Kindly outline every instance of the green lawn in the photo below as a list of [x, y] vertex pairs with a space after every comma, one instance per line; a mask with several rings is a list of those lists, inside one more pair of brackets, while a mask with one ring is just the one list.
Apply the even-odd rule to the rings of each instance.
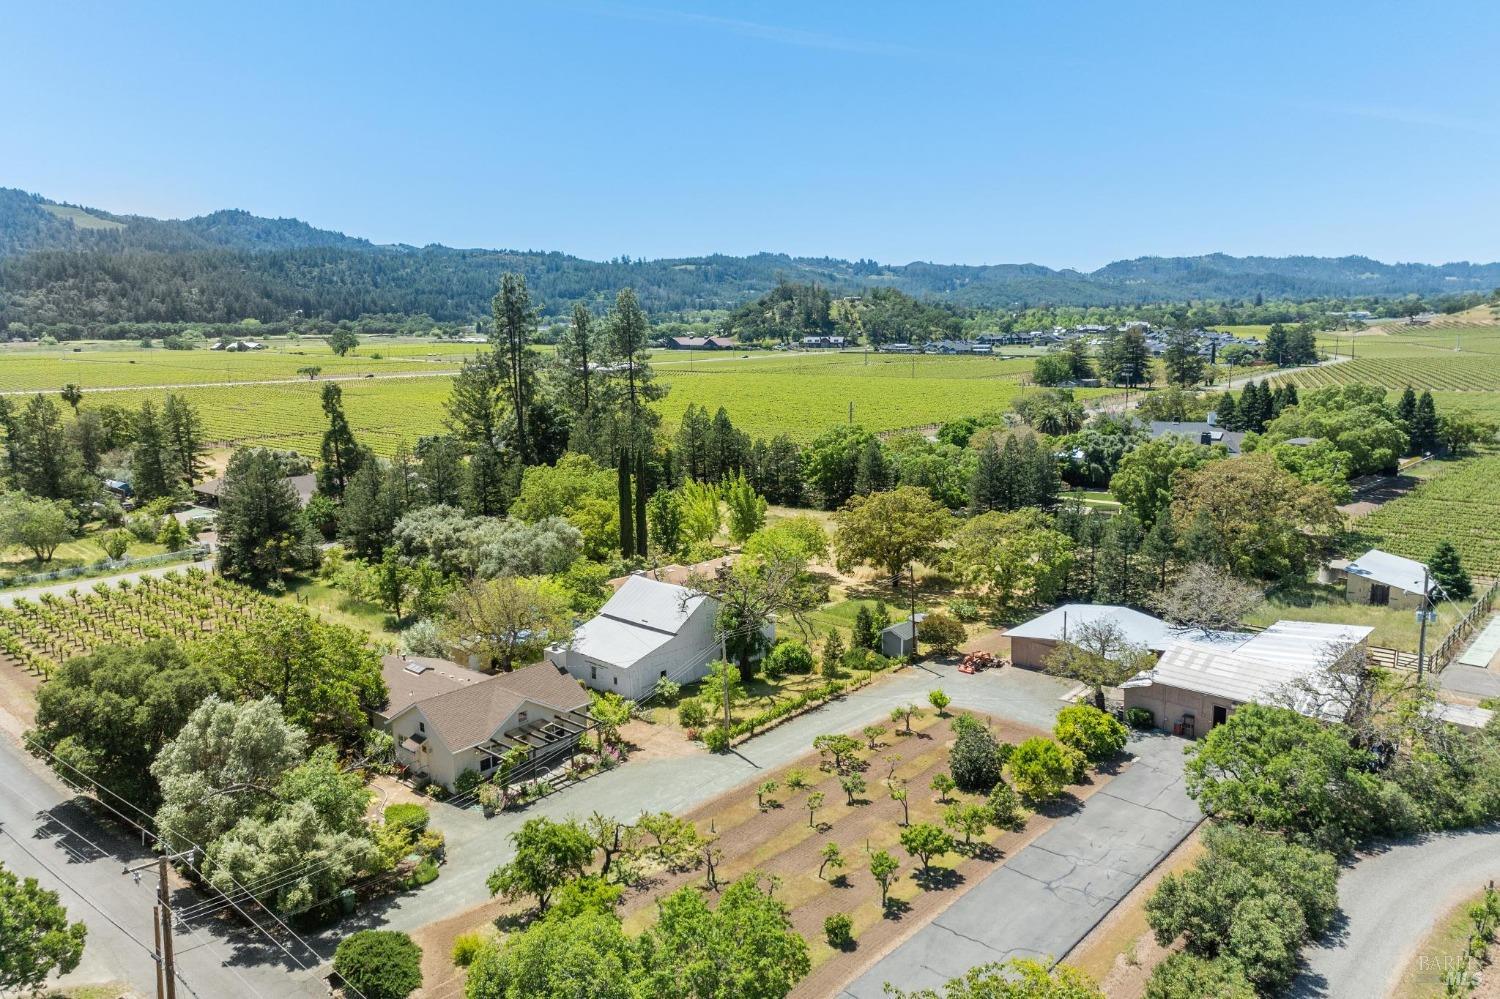
[[[1413, 611], [1348, 603], [1344, 596], [1342, 587], [1321, 585], [1309, 582], [1299, 586], [1285, 587], [1273, 593], [1264, 603], [1244, 619], [1246, 625], [1263, 628], [1279, 620], [1311, 621], [1369, 626], [1375, 629], [1368, 642], [1372, 646], [1415, 652], [1418, 646], [1420, 628]], [[1438, 620], [1428, 624], [1428, 651], [1432, 651], [1467, 610], [1447, 603], [1437, 607]]]
[[391, 626], [395, 623], [384, 610], [376, 605], [353, 599], [327, 581], [319, 578], [298, 578], [289, 584], [285, 594], [276, 598], [284, 602], [296, 604], [311, 609], [330, 622], [345, 625], [369, 634], [377, 644], [384, 643], [394, 647], [400, 642], [399, 632]]
[[[59, 547], [50, 562], [41, 562], [35, 559], [29, 550], [13, 548], [0, 552], [0, 583], [4, 583], [16, 577], [57, 571], [91, 565], [106, 558], [105, 553], [93, 539], [98, 532], [98, 528], [91, 528], [85, 537], [70, 541]], [[143, 543], [133, 538], [126, 554], [126, 558], [141, 558], [164, 553], [164, 546], [154, 543]]]

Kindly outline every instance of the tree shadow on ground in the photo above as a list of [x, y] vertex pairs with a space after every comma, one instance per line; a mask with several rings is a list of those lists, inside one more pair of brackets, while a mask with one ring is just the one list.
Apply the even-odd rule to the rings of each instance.
[[967, 881], [966, 877], [955, 869], [935, 866], [924, 871], [919, 869], [911, 873], [911, 879], [923, 889], [929, 891], [954, 889], [963, 884]]
[[913, 909], [910, 903], [900, 899], [888, 899], [883, 909], [883, 918], [898, 922]]

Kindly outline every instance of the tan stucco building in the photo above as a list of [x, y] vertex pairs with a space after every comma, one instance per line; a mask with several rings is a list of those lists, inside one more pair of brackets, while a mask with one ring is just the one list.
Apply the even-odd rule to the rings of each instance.
[[1158, 728], [1188, 737], [1197, 737], [1225, 721], [1241, 704], [1272, 702], [1290, 706], [1312, 717], [1328, 717], [1328, 705], [1320, 695], [1321, 675], [1326, 667], [1365, 643], [1373, 629], [1369, 627], [1280, 620], [1260, 633], [1239, 635], [1217, 634], [1207, 641], [1180, 641], [1164, 651], [1154, 667], [1123, 683], [1124, 707], [1149, 709]]
[[503, 674], [484, 674], [445, 660], [423, 657], [388, 655], [382, 658], [382, 670], [389, 692], [388, 704], [376, 714], [377, 721], [394, 737], [397, 762], [409, 770], [450, 788], [465, 769], [489, 775], [506, 753], [524, 746], [538, 771], [567, 761], [590, 722], [588, 711], [591, 701], [588, 691], [548, 661]]
[[1433, 585], [1426, 566], [1420, 562], [1374, 549], [1367, 552], [1345, 568], [1346, 586], [1346, 598], [1353, 604], [1384, 606], [1415, 611], [1425, 606], [1424, 587], [1430, 592]]

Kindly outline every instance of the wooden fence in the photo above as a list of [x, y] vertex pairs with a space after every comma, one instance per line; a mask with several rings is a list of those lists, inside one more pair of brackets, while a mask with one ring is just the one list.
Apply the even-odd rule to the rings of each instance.
[[[1484, 623], [1500, 593], [1500, 579], [1491, 582], [1469, 610], [1440, 641], [1432, 652], [1426, 656], [1427, 671], [1435, 675], [1441, 672], [1458, 654], [1475, 631]], [[1366, 652], [1371, 665], [1395, 669], [1416, 670], [1418, 666], [1418, 653], [1381, 647], [1370, 647]]]

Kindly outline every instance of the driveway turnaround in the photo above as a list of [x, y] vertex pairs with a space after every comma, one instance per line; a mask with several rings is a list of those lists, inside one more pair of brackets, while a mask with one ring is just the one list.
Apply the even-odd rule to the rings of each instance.
[[1135, 758], [1130, 767], [1006, 862], [845, 989], [844, 999], [883, 999], [885, 982], [906, 989], [933, 988], [979, 964], [1017, 957], [1036, 957], [1048, 960], [1066, 953], [1200, 823], [1202, 816], [1183, 786], [1183, 740], [1155, 734], [1133, 738], [1129, 747]]
[[1426, 935], [1451, 908], [1493, 880], [1500, 881], [1500, 825], [1480, 829], [1446, 833], [1390, 844], [1361, 858], [1340, 876], [1339, 897], [1342, 916], [1326, 939], [1304, 951], [1304, 968], [1289, 992], [1291, 996], [1336, 999], [1387, 996], [1409, 963], [1420, 956], [1441, 962], [1446, 955], [1418, 955]]

